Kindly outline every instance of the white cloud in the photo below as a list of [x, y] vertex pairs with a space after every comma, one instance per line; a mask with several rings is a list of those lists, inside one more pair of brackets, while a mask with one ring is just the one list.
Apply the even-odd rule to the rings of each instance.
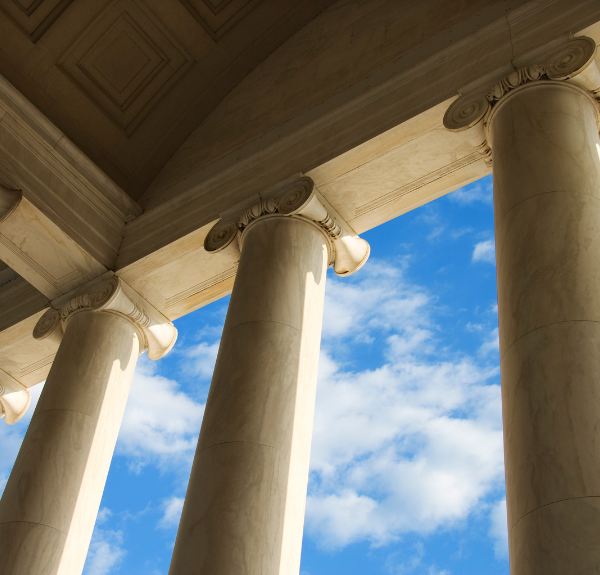
[[184, 352], [187, 358], [185, 367], [188, 371], [199, 375], [210, 380], [213, 373], [220, 342], [218, 340], [212, 344], [202, 342], [194, 346], [187, 348]]
[[407, 575], [414, 572], [422, 563], [425, 553], [424, 547], [422, 542], [417, 542], [414, 546], [415, 552], [407, 558], [403, 557], [400, 553], [394, 553], [387, 558], [386, 565], [386, 570], [392, 575]]
[[493, 240], [487, 240], [478, 243], [475, 245], [472, 257], [472, 262], [485, 262], [495, 264], [495, 246]]
[[490, 515], [490, 520], [491, 524], [489, 534], [491, 538], [495, 540], [494, 547], [495, 556], [500, 559], [504, 559], [508, 558], [508, 539], [507, 516], [506, 498], [497, 502], [492, 508]]
[[164, 464], [170, 462], [175, 458], [183, 458], [190, 463], [195, 449], [205, 406], [197, 402], [180, 390], [177, 382], [155, 373], [155, 366], [143, 355], [139, 361], [134, 377], [117, 444], [117, 454], [127, 455], [133, 458], [133, 467], [140, 467], [150, 461]]
[[482, 343], [479, 349], [479, 353], [485, 356], [493, 352], [499, 353], [499, 328], [494, 328], [489, 335], [487, 340]]
[[[499, 484], [503, 474], [500, 393], [499, 385], [489, 383], [497, 374], [497, 366], [478, 363], [474, 358], [452, 356], [434, 340], [435, 327], [430, 317], [433, 301], [424, 290], [406, 283], [401, 270], [386, 268], [385, 273], [376, 265], [363, 273], [360, 281], [347, 285], [335, 281], [329, 286], [327, 297], [330, 324], [325, 337], [320, 369], [311, 462], [312, 470], [306, 520], [308, 532], [325, 547], [335, 548], [366, 539], [376, 545], [385, 544], [408, 532], [428, 533], [463, 519]], [[352, 372], [333, 356], [352, 343], [354, 330], [359, 329], [363, 337], [384, 332], [376, 346], [383, 348], [385, 358], [377, 368]]]
[[[424, 317], [420, 317], [422, 308], [433, 300], [424, 291], [413, 287], [411, 292], [404, 292], [395, 288], [402, 278], [402, 269], [373, 262], [369, 266], [369, 281], [363, 281], [359, 283], [336, 280], [330, 281], [326, 290], [323, 329], [323, 339], [349, 337], [358, 341], [364, 341], [368, 332], [374, 331], [378, 334], [385, 333], [400, 326], [414, 327], [418, 324], [419, 329], [426, 329], [429, 323]], [[390, 297], [389, 288], [393, 289], [394, 297]], [[366, 277], [363, 270], [361, 277]]]
[[112, 515], [112, 511], [107, 508], [101, 508], [97, 517], [96, 526], [94, 530], [83, 573], [83, 575], [108, 575], [115, 572], [126, 553], [123, 547], [123, 535], [121, 531], [115, 531], [102, 528], [101, 525], [105, 524]]
[[419, 541], [414, 546], [414, 553], [407, 558], [400, 553], [394, 553], [389, 556], [385, 565], [387, 572], [391, 575], [409, 575], [417, 572], [423, 575], [451, 575], [447, 570], [439, 571], [434, 565], [428, 566], [422, 564], [425, 557], [425, 551], [423, 543]]
[[97, 516], [96, 523], [98, 525], [104, 523], [113, 515], [112, 511], [108, 508], [105, 507], [100, 509]]
[[476, 202], [482, 202], [487, 204], [491, 204], [493, 199], [493, 192], [491, 179], [489, 180], [481, 180], [475, 183], [463, 187], [449, 194], [448, 197], [451, 200], [461, 204], [470, 204]]
[[122, 546], [123, 542], [122, 532], [106, 530], [96, 528], [92, 540], [87, 557], [84, 570], [82, 575], [107, 575], [115, 573], [116, 569], [124, 557], [126, 553]]
[[170, 528], [178, 526], [184, 503], [184, 498], [173, 496], [163, 502], [164, 513], [158, 524], [159, 528]]

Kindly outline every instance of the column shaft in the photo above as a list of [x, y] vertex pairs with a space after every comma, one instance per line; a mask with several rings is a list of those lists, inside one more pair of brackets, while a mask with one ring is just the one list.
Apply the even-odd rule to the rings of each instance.
[[221, 342], [170, 569], [170, 575], [257, 575], [298, 574], [299, 568], [320, 340], [328, 250], [325, 234], [317, 225], [299, 217], [264, 216], [252, 223], [244, 233], [242, 253]]
[[596, 102], [582, 89], [567, 83], [544, 81], [525, 85], [504, 97], [494, 109], [490, 121], [493, 162], [502, 389], [511, 575], [564, 575], [600, 572], [600, 167]]
[[12, 575], [77, 575], [82, 571], [115, 445], [139, 351], [139, 343], [133, 324], [120, 316], [105, 312], [81, 311], [69, 319], [66, 330], [0, 503], [0, 572]]

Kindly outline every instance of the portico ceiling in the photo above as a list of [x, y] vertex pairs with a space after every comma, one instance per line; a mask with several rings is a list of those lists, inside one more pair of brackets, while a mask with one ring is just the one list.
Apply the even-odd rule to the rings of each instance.
[[0, 231], [0, 256], [10, 269], [0, 267], [0, 372], [29, 387], [45, 378], [58, 344], [50, 340], [33, 340], [32, 330], [48, 305], [61, 305], [84, 283], [115, 274], [170, 321], [230, 293], [238, 266], [223, 254], [209, 254], [204, 248], [204, 237], [223, 214], [242, 205], [250, 205], [302, 176], [311, 178], [320, 201], [349, 230], [360, 234], [491, 172], [483, 157], [463, 136], [444, 129], [443, 115], [458, 95], [495, 82], [521, 66], [536, 63], [548, 48], [580, 34], [600, 42], [600, 4], [593, 0], [143, 0], [0, 0], [0, 186], [23, 199]]
[[243, 78], [289, 37], [331, 4], [332, 0], [0, 0], [0, 72], [111, 178], [135, 200], [139, 197], [167, 161], [192, 131]]

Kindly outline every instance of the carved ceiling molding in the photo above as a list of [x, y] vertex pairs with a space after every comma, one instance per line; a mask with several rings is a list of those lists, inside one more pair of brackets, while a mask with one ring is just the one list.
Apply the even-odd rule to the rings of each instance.
[[60, 59], [57, 64], [111, 120], [130, 137], [145, 118], [173, 86], [178, 82], [194, 63], [194, 59], [177, 41], [141, 0], [114, 0], [90, 25]]
[[222, 38], [237, 24], [263, 0], [179, 0], [212, 38], [216, 42]]
[[22, 190], [23, 196], [74, 241], [105, 267], [112, 267], [121, 241], [121, 231], [126, 223], [141, 213], [142, 209], [120, 188], [113, 182], [58, 129], [8, 82], [0, 75], [0, 167], [1, 183], [5, 186]]
[[570, 81], [588, 91], [596, 100], [600, 100], [600, 71], [595, 63], [596, 45], [593, 39], [583, 36], [572, 39], [549, 52], [536, 63], [519, 68], [497, 82], [487, 90], [463, 95], [453, 102], [444, 116], [444, 127], [453, 132], [462, 133], [467, 140], [484, 159], [487, 166], [491, 167], [493, 155], [489, 142], [488, 128], [493, 109], [509, 94], [514, 90], [529, 83], [549, 81]]
[[13, 22], [13, 23], [25, 33], [33, 43], [37, 43], [40, 39], [64, 12], [74, 0], [35, 0], [31, 2], [25, 2], [18, 0], [0, 0], [0, 10], [6, 14]]
[[62, 340], [67, 323], [75, 314], [85, 311], [112, 313], [121, 316], [133, 324], [140, 342], [140, 353], [147, 350], [149, 358], [155, 360], [161, 358], [171, 350], [177, 338], [177, 328], [159, 312], [120, 278], [112, 276], [91, 286], [68, 298], [53, 303], [54, 307], [50, 308], [38, 321], [33, 331], [33, 337], [37, 340], [49, 339], [58, 343]]
[[316, 196], [313, 183], [310, 178], [304, 177], [281, 191], [276, 196], [266, 197], [248, 207], [240, 207], [239, 213], [232, 217], [224, 217], [208, 232], [203, 246], [207, 252], [215, 254], [220, 253], [235, 263], [239, 261], [245, 233], [255, 222], [266, 217], [296, 217], [307, 220], [317, 225], [326, 237], [329, 248], [330, 259], [329, 264], [333, 265], [335, 273], [341, 276], [349, 275], [359, 270], [366, 262], [370, 254], [370, 246], [365, 240], [349, 232], [346, 226], [337, 221]]

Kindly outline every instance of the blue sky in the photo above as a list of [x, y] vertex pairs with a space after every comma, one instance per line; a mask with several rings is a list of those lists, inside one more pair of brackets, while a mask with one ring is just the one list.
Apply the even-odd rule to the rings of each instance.
[[[371, 243], [371, 259], [361, 271], [348, 278], [338, 278], [329, 270], [301, 572], [305, 575], [508, 575], [506, 520], [502, 443], [491, 177], [487, 177], [362, 235]], [[156, 363], [140, 357], [84, 574], [166, 575], [228, 301], [228, 297], [176, 321], [180, 340], [169, 356]], [[12, 427], [0, 422], [0, 490], [4, 487], [32, 413], [31, 407], [27, 416]], [[31, 389], [35, 403], [42, 386]]]

